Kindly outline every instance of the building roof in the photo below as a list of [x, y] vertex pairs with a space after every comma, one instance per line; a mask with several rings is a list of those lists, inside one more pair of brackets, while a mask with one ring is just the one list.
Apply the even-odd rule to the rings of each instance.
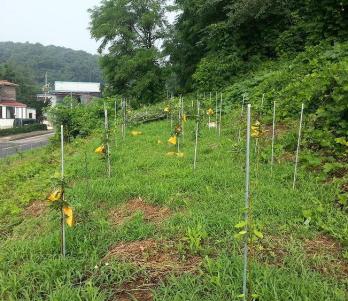
[[23, 108], [27, 107], [27, 105], [16, 101], [6, 100], [2, 101], [0, 101], [0, 106], [14, 107], [18, 107]]
[[55, 91], [52, 93], [100, 93], [100, 83], [86, 82], [66, 82], [56, 81], [55, 84]]
[[15, 87], [19, 85], [10, 82], [6, 80], [0, 80], [0, 86], [12, 86]]

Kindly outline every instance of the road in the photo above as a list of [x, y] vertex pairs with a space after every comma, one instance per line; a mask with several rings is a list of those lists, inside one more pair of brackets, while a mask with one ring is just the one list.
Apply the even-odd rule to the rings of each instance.
[[55, 134], [53, 133], [50, 133], [42, 135], [28, 138], [27, 138], [11, 141], [1, 142], [0, 140], [0, 158], [1, 158], [15, 154], [19, 152], [21, 152], [32, 149], [41, 147], [47, 145], [50, 137], [51, 137]]

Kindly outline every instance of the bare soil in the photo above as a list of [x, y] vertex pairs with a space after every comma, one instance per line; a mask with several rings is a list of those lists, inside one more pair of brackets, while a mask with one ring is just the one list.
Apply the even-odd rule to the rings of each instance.
[[38, 217], [42, 215], [47, 209], [48, 207], [48, 203], [44, 201], [35, 201], [24, 210], [23, 215], [26, 217]]
[[158, 224], [167, 219], [171, 216], [171, 212], [169, 208], [150, 204], [146, 203], [142, 198], [136, 198], [138, 199], [133, 199], [129, 201], [125, 204], [111, 212], [110, 217], [111, 220], [114, 225], [121, 225], [131, 218], [135, 214], [139, 212], [143, 214], [145, 221], [154, 223]]
[[284, 262], [284, 258], [289, 255], [289, 251], [288, 251], [283, 237], [271, 236], [268, 237], [268, 238], [261, 241], [261, 244], [258, 249], [256, 246], [256, 256], [258, 260], [268, 265], [273, 265], [279, 267], [283, 266]]
[[110, 248], [109, 252], [104, 259], [104, 262], [111, 258], [116, 258], [119, 260], [130, 263], [140, 268], [146, 276], [140, 277], [133, 281], [124, 284], [116, 291], [114, 300], [129, 301], [133, 300], [146, 301], [151, 301], [153, 298], [152, 289], [156, 287], [159, 283], [164, 281], [168, 275], [178, 275], [184, 273], [192, 273], [197, 272], [202, 260], [199, 256], [181, 256], [175, 246], [175, 242], [168, 241], [146, 240], [118, 244]]
[[306, 255], [311, 261], [311, 265], [313, 269], [323, 274], [335, 276], [337, 278], [348, 278], [348, 261], [343, 258], [343, 249], [340, 243], [332, 238], [326, 235], [322, 234], [311, 240], [304, 240], [304, 246]]
[[[338, 279], [347, 279], [348, 275], [348, 261], [343, 258], [343, 248], [339, 242], [326, 235], [321, 234], [313, 239], [305, 239], [302, 243], [305, 257], [311, 269], [324, 275], [334, 277]], [[291, 255], [288, 243], [290, 243], [283, 237], [272, 236], [267, 239], [262, 240], [260, 246], [255, 246], [256, 252], [256, 258], [262, 263], [279, 267], [283, 266], [286, 257]]]
[[[279, 137], [283, 135], [289, 131], [289, 127], [287, 125], [281, 124], [276, 124], [275, 131], [275, 136], [278, 137]], [[265, 125], [263, 128], [264, 137], [272, 137], [273, 133], [273, 125]]]

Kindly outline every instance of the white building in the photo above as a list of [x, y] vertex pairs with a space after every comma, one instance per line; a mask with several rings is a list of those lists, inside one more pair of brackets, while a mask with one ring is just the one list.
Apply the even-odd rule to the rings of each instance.
[[93, 98], [101, 97], [101, 87], [100, 83], [86, 82], [70, 82], [56, 81], [54, 87], [55, 85], [55, 89], [51, 92], [46, 94], [41, 94], [37, 95], [37, 99], [43, 101], [50, 102], [52, 106], [57, 105], [55, 104], [63, 102], [64, 98], [70, 96], [76, 99], [83, 104], [87, 104], [92, 101]]
[[21, 103], [16, 100], [16, 89], [17, 85], [7, 81], [0, 80], [0, 129], [13, 128], [15, 119], [31, 119], [36, 120], [36, 109], [28, 108], [26, 104]]

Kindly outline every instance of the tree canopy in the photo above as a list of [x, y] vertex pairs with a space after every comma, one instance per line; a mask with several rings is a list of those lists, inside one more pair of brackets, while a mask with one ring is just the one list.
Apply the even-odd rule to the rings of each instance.
[[91, 18], [91, 33], [94, 38], [101, 42], [99, 50], [102, 55], [101, 60], [101, 66], [103, 70], [107, 86], [107, 91], [111, 94], [118, 94], [139, 99], [147, 103], [158, 101], [163, 93], [164, 79], [159, 48], [160, 41], [165, 37], [166, 31], [166, 24], [164, 16], [165, 11], [161, 0], [104, 0], [99, 7], [90, 10]]
[[173, 25], [171, 38], [166, 42], [166, 53], [170, 55], [172, 70], [179, 75], [181, 88], [188, 92], [194, 89], [218, 87], [223, 87], [236, 76], [250, 70], [264, 60], [276, 58], [285, 55], [289, 56], [304, 50], [305, 46], [315, 45], [325, 40], [331, 42], [347, 39], [348, 27], [348, 1], [326, 0], [317, 1], [311, 0], [302, 1], [288, 0], [240, 0], [236, 1], [224, 0], [214, 0], [210, 1], [200, 0], [175, 0], [176, 6], [180, 13], [177, 22]]

